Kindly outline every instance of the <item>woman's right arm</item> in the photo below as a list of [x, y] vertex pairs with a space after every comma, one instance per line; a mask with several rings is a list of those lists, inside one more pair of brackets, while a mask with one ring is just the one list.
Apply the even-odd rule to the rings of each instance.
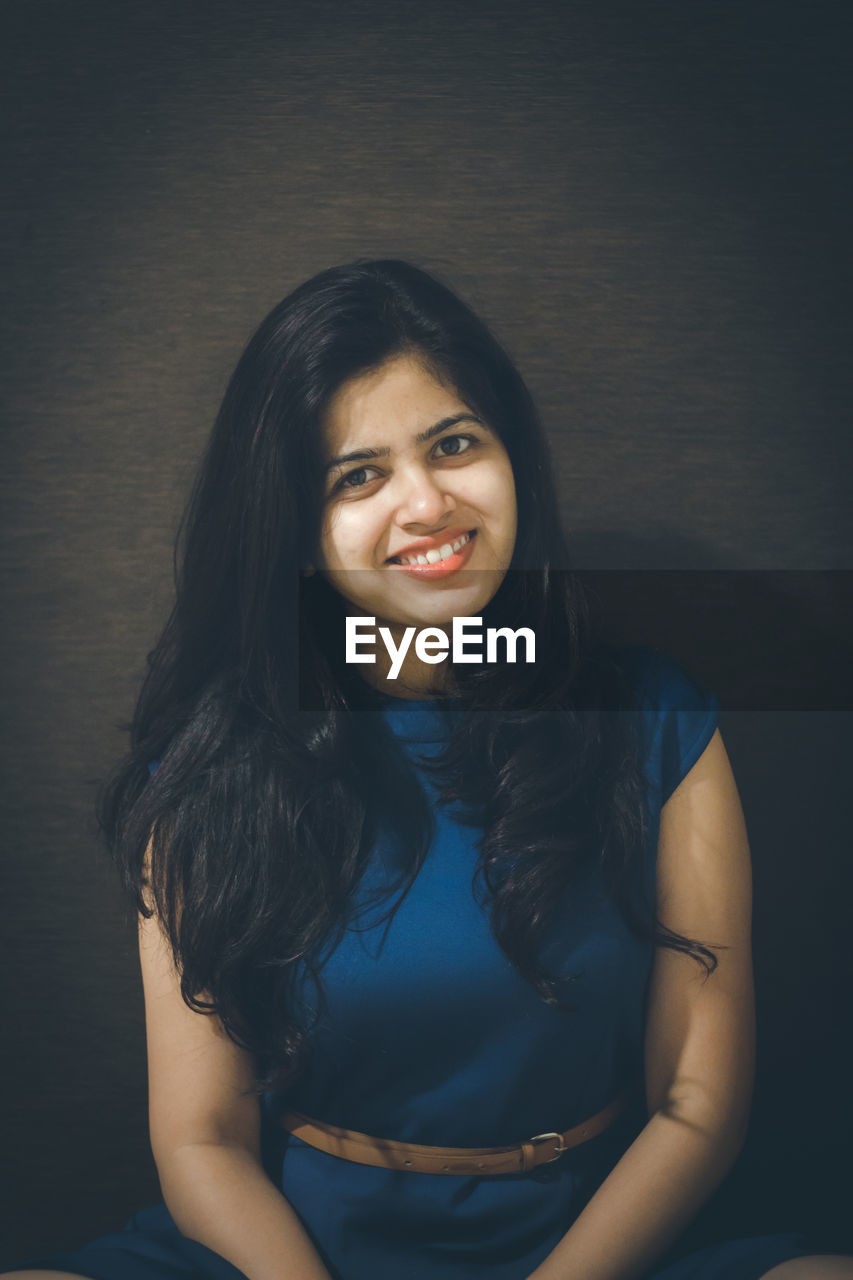
[[194, 1013], [183, 1001], [168, 942], [155, 915], [147, 919], [139, 916], [139, 938], [147, 1033], [151, 1145], [166, 1205], [181, 1233], [217, 1252], [252, 1280], [329, 1280], [329, 1274], [295, 1212], [263, 1171], [260, 1150], [260, 1104], [252, 1090], [252, 1057], [228, 1039], [217, 1016]]

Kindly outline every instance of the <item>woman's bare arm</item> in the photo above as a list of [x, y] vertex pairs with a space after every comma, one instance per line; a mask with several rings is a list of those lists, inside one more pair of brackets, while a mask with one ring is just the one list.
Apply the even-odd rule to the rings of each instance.
[[214, 1250], [253, 1280], [329, 1280], [328, 1273], [293, 1209], [267, 1176], [260, 1162], [260, 1103], [251, 1092], [252, 1068], [250, 1057], [228, 1038], [216, 1016], [194, 1013], [183, 1001], [169, 946], [155, 915], [146, 920], [139, 916], [139, 937], [147, 1029], [151, 1144], [166, 1205], [182, 1234]]
[[646, 1036], [647, 1101], [650, 1119], [555, 1249], [534, 1271], [530, 1280], [634, 1280], [661, 1256], [728, 1172], [743, 1142], [751, 1098], [754, 1064], [754, 1013], [750, 946], [751, 882], [748, 840], [738, 793], [719, 731], [662, 810], [658, 857], [658, 913], [663, 924], [684, 935], [726, 948], [718, 951], [718, 968], [707, 978], [693, 959], [669, 949], [657, 950], [650, 991]]

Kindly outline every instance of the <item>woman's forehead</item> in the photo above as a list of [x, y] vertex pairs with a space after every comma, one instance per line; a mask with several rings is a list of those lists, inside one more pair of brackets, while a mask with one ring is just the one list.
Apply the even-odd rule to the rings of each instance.
[[359, 374], [345, 382], [330, 399], [321, 421], [324, 446], [327, 458], [351, 449], [376, 447], [377, 443], [400, 443], [454, 412], [471, 411], [457, 390], [446, 381], [439, 381], [434, 373], [418, 358], [408, 354], [393, 357], [382, 365]]

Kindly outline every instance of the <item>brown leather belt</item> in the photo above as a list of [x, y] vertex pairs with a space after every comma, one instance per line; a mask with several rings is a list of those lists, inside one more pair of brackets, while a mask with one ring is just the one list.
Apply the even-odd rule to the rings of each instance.
[[491, 1175], [532, 1170], [538, 1166], [555, 1160], [567, 1150], [602, 1134], [624, 1109], [636, 1090], [630, 1089], [618, 1097], [590, 1119], [563, 1132], [542, 1133], [513, 1146], [482, 1148], [442, 1148], [375, 1138], [365, 1134], [316, 1121], [296, 1112], [288, 1112], [281, 1116], [280, 1123], [293, 1135], [309, 1145], [327, 1153], [358, 1163], [395, 1170], [460, 1175]]

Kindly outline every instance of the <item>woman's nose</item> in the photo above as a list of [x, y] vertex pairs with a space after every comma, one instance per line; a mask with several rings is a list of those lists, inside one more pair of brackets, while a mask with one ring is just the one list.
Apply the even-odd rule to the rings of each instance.
[[443, 517], [454, 510], [456, 504], [453, 497], [440, 482], [438, 476], [426, 468], [418, 467], [397, 476], [399, 483], [399, 499], [396, 512], [397, 522], [402, 526], [414, 524], [431, 526], [440, 522]]

